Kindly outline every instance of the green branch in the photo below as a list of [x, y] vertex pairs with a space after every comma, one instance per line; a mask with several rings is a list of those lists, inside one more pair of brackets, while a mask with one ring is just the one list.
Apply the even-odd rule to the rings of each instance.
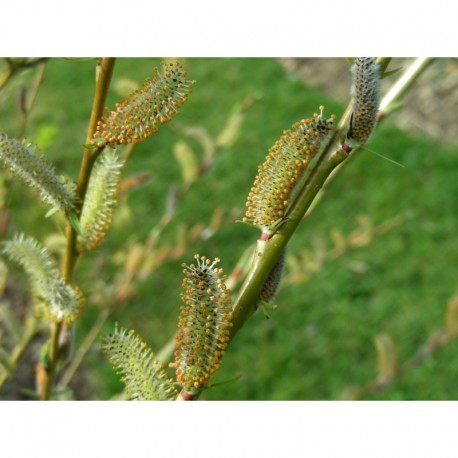
[[233, 309], [233, 327], [231, 331], [231, 340], [249, 317], [255, 312], [259, 294], [267, 277], [280, 256], [304, 215], [312, 203], [317, 193], [333, 170], [349, 156], [344, 150], [338, 149], [331, 157], [312, 173], [311, 178], [301, 191], [289, 212], [286, 221], [269, 241], [258, 240], [252, 267], [240, 291]]
[[[258, 242], [253, 264], [241, 289], [238, 297], [234, 305], [234, 324], [231, 334], [231, 340], [244, 323], [254, 312], [258, 296], [268, 275], [287, 243], [316, 197], [331, 176], [337, 174], [347, 157], [352, 157], [359, 149], [355, 148], [349, 156], [340, 146], [334, 153], [329, 153], [335, 148], [340, 136], [348, 124], [351, 112], [351, 104], [349, 104], [343, 115], [331, 140], [320, 156], [314, 169], [303, 186], [301, 191], [297, 196], [286, 216], [286, 220], [274, 236], [266, 242], [262, 241]], [[402, 97], [434, 59], [430, 58], [418, 58], [412, 64], [393, 86], [382, 100], [380, 108], [382, 110], [397, 102]], [[386, 70], [386, 58], [380, 61]]]

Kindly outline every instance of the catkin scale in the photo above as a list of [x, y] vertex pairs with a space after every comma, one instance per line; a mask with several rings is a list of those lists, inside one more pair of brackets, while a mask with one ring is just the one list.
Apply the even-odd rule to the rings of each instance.
[[380, 71], [379, 66], [373, 58], [356, 58], [352, 70], [353, 75], [352, 98], [352, 114], [349, 129], [347, 133], [347, 144], [353, 148], [357, 146], [363, 145], [367, 142], [375, 127], [380, 101]]
[[261, 228], [263, 233], [271, 234], [280, 220], [284, 217], [291, 202], [293, 193], [304, 172], [308, 170], [311, 162], [319, 150], [328, 133], [332, 128], [332, 124], [335, 119], [334, 115], [327, 119], [323, 118], [322, 115], [315, 114], [313, 118], [302, 120], [294, 124], [290, 130], [286, 130], [280, 138], [271, 148], [263, 164], [258, 167], [258, 173], [248, 196], [246, 205], [247, 209], [243, 220]]

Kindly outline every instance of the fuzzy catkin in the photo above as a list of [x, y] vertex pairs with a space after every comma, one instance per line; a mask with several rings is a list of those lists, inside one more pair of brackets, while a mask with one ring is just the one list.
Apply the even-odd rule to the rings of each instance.
[[379, 66], [373, 58], [356, 58], [352, 70], [353, 75], [352, 96], [352, 111], [350, 128], [347, 133], [347, 144], [353, 148], [357, 146], [363, 145], [367, 142], [375, 127], [380, 101], [380, 71]]
[[246, 205], [247, 209], [243, 221], [250, 223], [261, 228], [262, 232], [270, 234], [274, 232], [277, 224], [284, 217], [292, 199], [293, 193], [304, 172], [308, 170], [311, 162], [319, 151], [330, 130], [335, 119], [334, 115], [327, 119], [323, 118], [321, 114], [315, 114], [312, 118], [299, 121], [292, 126], [291, 130], [286, 130], [280, 138], [270, 149], [264, 163], [258, 167], [258, 172], [248, 197]]
[[94, 167], [88, 186], [80, 219], [80, 223], [83, 233], [77, 236], [77, 247], [78, 251], [82, 252], [94, 250], [103, 240], [111, 225], [113, 216], [113, 212], [118, 200], [117, 194], [121, 176], [121, 170], [124, 164], [119, 158], [115, 150], [107, 148], [102, 154], [100, 160]]
[[226, 278], [223, 274], [223, 269], [215, 267], [219, 262], [218, 257], [212, 261], [204, 256], [196, 255], [197, 264], [188, 265], [183, 264], [185, 276], [182, 285], [185, 291], [181, 296], [184, 305], [180, 308], [180, 312], [176, 342], [175, 362], [169, 366], [175, 367], [178, 381], [187, 393], [193, 393], [208, 385], [210, 379], [221, 364], [221, 360], [229, 341], [229, 333], [232, 326], [232, 308], [230, 293], [224, 282]]
[[187, 101], [187, 97], [192, 91], [195, 81], [186, 80], [187, 74], [178, 63], [163, 63], [161, 72], [155, 69], [155, 74], [144, 82], [143, 86], [136, 90], [127, 98], [116, 104], [115, 109], [110, 112], [107, 108], [102, 118], [98, 123], [92, 142], [96, 146], [127, 144], [141, 142], [158, 130], [158, 125], [169, 122], [174, 115], [179, 114], [179, 108]]
[[173, 381], [169, 378], [161, 362], [157, 359], [152, 351], [146, 343], [132, 330], [128, 331], [124, 329], [119, 330], [116, 328], [114, 332], [107, 336], [103, 339], [101, 348], [107, 356], [118, 374], [122, 376], [121, 381], [126, 385], [126, 392], [130, 400], [173, 400], [178, 394]]
[[32, 189], [32, 190], [42, 202], [67, 214], [75, 212], [76, 206], [78, 199], [75, 185], [56, 173], [53, 165], [43, 156], [38, 151], [34, 145], [11, 138], [0, 132], [0, 162], [17, 178]]
[[12, 240], [4, 242], [2, 253], [22, 267], [26, 273], [30, 284], [32, 294], [35, 300], [37, 313], [45, 316], [48, 320], [58, 322], [63, 321], [70, 323], [78, 318], [84, 303], [84, 297], [80, 290], [77, 286], [66, 283], [61, 275], [56, 262], [52, 257], [47, 249], [31, 237], [27, 237], [23, 234], [16, 234]]

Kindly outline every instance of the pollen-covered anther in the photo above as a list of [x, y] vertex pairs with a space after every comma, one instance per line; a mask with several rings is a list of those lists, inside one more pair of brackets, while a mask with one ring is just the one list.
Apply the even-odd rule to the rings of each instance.
[[184, 269], [185, 277], [183, 281], [183, 287], [186, 292], [180, 296], [184, 305], [181, 305], [176, 343], [175, 361], [171, 366], [176, 368], [177, 379], [186, 391], [193, 392], [207, 386], [215, 371], [219, 368], [223, 354], [221, 348], [227, 345], [228, 336], [231, 325], [232, 309], [230, 297], [230, 292], [224, 284], [223, 270], [216, 267], [219, 262], [219, 258], [212, 260], [204, 256], [195, 255], [196, 264], [191, 264]]
[[186, 102], [188, 94], [192, 92], [192, 87], [196, 81], [185, 81], [186, 73], [179, 64], [172, 63], [173, 73], [167, 70], [168, 64], [162, 64], [162, 71], [155, 70], [155, 74], [144, 82], [143, 86], [135, 91], [127, 98], [116, 104], [114, 110], [110, 111], [106, 109], [101, 120], [98, 124], [92, 143], [97, 144], [105, 142], [111, 145], [141, 142], [158, 130], [158, 123], [163, 124], [169, 122], [174, 114], [179, 114], [179, 108]]
[[332, 126], [335, 116], [328, 119], [322, 118], [322, 107], [320, 107], [321, 114], [315, 114], [312, 118], [299, 121], [293, 125], [291, 129], [283, 131], [283, 134], [270, 149], [264, 163], [258, 167], [258, 173], [248, 196], [244, 221], [260, 227], [264, 233], [272, 234], [277, 224], [284, 216], [291, 201], [291, 197], [297, 184], [319, 150]]

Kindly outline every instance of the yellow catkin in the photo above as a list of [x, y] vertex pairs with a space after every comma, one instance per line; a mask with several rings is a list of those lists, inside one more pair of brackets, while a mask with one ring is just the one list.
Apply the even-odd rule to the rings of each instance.
[[98, 124], [92, 143], [97, 146], [135, 143], [143, 141], [158, 130], [158, 125], [169, 122], [175, 114], [179, 114], [179, 108], [186, 102], [195, 82], [186, 80], [187, 74], [178, 63], [163, 63], [161, 71], [155, 69], [155, 74], [144, 82], [143, 86], [136, 90], [127, 98], [116, 104], [115, 109], [111, 111], [107, 109]]
[[303, 175], [308, 169], [312, 160], [318, 152], [322, 144], [330, 130], [335, 119], [334, 115], [327, 119], [323, 118], [321, 114], [315, 114], [312, 118], [302, 120], [294, 124], [290, 130], [286, 130], [280, 138], [270, 149], [264, 163], [258, 167], [258, 172], [248, 197], [246, 205], [247, 209], [243, 220], [261, 228], [264, 233], [271, 234], [278, 223], [284, 216], [291, 201], [293, 192], [297, 184]]
[[221, 364], [221, 360], [229, 341], [229, 333], [232, 326], [232, 306], [230, 296], [230, 290], [226, 287], [222, 269], [215, 266], [219, 263], [218, 257], [212, 261], [204, 256], [195, 255], [196, 264], [187, 265], [183, 264], [185, 277], [182, 285], [185, 291], [181, 296], [183, 303], [180, 312], [176, 342], [175, 362], [170, 366], [176, 368], [177, 380], [187, 393], [193, 393], [208, 385], [210, 379]]

